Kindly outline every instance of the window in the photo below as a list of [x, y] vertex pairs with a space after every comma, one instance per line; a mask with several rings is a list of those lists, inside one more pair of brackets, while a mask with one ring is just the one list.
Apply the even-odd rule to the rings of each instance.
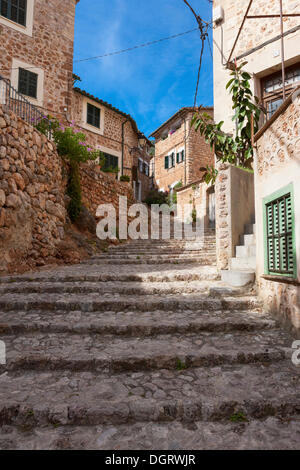
[[102, 168], [105, 172], [112, 170], [113, 172], [113, 170], [117, 171], [118, 169], [118, 164], [119, 162], [118, 157], [105, 153], [104, 154], [105, 162], [103, 167]]
[[167, 169], [169, 168], [169, 156], [166, 156], [165, 159], [165, 163], [164, 168]]
[[294, 218], [293, 195], [293, 187], [292, 184], [268, 198], [264, 198], [264, 221], [265, 243], [265, 269], [267, 274], [278, 275], [282, 275], [292, 277], [296, 277], [296, 260], [295, 237]]
[[100, 109], [94, 106], [89, 103], [87, 103], [87, 123], [95, 127], [100, 128]]
[[184, 150], [182, 151], [177, 153], [176, 160], [177, 164], [178, 163], [184, 162]]
[[138, 161], [138, 168], [140, 173], [143, 173], [143, 162], [140, 158]]
[[175, 153], [172, 153], [170, 156], [170, 161], [169, 159], [170, 163], [170, 168], [175, 167]]
[[23, 26], [26, 26], [26, 18], [27, 0], [0, 0], [0, 15], [10, 20]]
[[144, 163], [144, 172], [146, 176], [149, 176], [149, 165], [146, 163]]
[[[267, 77], [262, 80], [262, 98], [263, 104], [266, 109], [267, 113], [267, 119], [270, 119], [271, 117], [281, 105], [283, 101], [282, 78], [282, 71], [280, 71]], [[297, 65], [287, 68], [285, 72], [285, 79], [286, 91], [287, 95], [292, 91], [295, 86], [299, 85], [300, 81], [300, 66], [298, 63]]]
[[37, 94], [38, 76], [37, 74], [22, 68], [19, 68], [19, 73], [18, 90], [20, 93], [33, 98], [37, 99]]

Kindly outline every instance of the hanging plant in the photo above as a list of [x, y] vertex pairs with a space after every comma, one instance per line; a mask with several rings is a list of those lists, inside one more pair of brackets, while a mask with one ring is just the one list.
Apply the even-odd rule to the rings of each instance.
[[[197, 112], [192, 119], [192, 126], [204, 136], [206, 141], [214, 151], [218, 162], [239, 165], [246, 168], [251, 168], [253, 160], [253, 135], [259, 130], [259, 121], [261, 113], [261, 109], [258, 105], [259, 100], [251, 91], [250, 83], [251, 75], [243, 69], [247, 62], [244, 62], [231, 73], [231, 78], [226, 86], [232, 96], [232, 108], [235, 113], [232, 120], [236, 122], [236, 132], [234, 136], [225, 133], [222, 129], [224, 121], [215, 124], [212, 117], [206, 113]], [[205, 172], [203, 179], [207, 184], [215, 182], [218, 172], [213, 166], [208, 166], [200, 169]]]

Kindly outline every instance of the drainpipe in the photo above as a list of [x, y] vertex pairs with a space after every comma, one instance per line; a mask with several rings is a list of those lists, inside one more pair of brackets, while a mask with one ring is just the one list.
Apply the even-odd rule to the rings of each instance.
[[184, 186], [186, 185], [187, 175], [187, 146], [186, 129], [186, 119], [185, 117], [184, 126], [184, 144], [185, 142], [184, 149], [184, 153], [185, 153], [184, 158], [185, 162], [184, 160], [185, 167], [184, 165]]
[[124, 172], [124, 137], [125, 125], [128, 121], [129, 123], [129, 119], [126, 119], [122, 124], [122, 153], [121, 170], [121, 176], [123, 176]]

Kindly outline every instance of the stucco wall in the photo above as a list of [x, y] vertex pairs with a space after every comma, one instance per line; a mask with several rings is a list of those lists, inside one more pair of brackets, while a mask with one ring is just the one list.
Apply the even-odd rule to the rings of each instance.
[[254, 174], [239, 168], [231, 166], [230, 169], [230, 187], [231, 191], [230, 198], [230, 207], [231, 231], [232, 235], [231, 240], [231, 255], [235, 257], [235, 247], [240, 244], [240, 235], [244, 235], [245, 224], [251, 223], [252, 218], [255, 214], [254, 191]]
[[[214, 7], [221, 5], [224, 9], [225, 19], [223, 23], [214, 27], [214, 39], [218, 47], [214, 45], [214, 95], [215, 117], [216, 122], [224, 121], [224, 129], [228, 132], [234, 132], [234, 123], [230, 120], [233, 115], [231, 100], [229, 93], [224, 90], [229, 77], [229, 72], [223, 65], [228, 59], [240, 27], [249, 2], [245, 0], [214, 0]], [[247, 19], [233, 55], [233, 59], [259, 45], [280, 35], [280, 21], [278, 17], [274, 19]], [[247, 61], [246, 70], [255, 75], [252, 85], [258, 95], [259, 92], [259, 78], [281, 69], [281, 52], [280, 39], [252, 53], [238, 62]], [[285, 59], [287, 66], [300, 60], [300, 51], [298, 46], [300, 39], [300, 29], [285, 38]], [[279, 0], [272, 0], [266, 2], [262, 0], [254, 0], [249, 15], [279, 14]], [[283, 0], [283, 11], [289, 13], [300, 13], [300, 1], [290, 0]], [[299, 24], [299, 18], [284, 18], [284, 32], [288, 31]]]
[[[230, 78], [230, 71], [225, 67], [240, 27], [249, 2], [245, 0], [214, 0], [213, 7], [222, 6], [224, 10], [224, 21], [220, 24], [214, 26], [214, 116], [216, 122], [224, 121], [223, 129], [227, 132], [235, 133], [235, 124], [232, 120], [233, 113], [231, 96], [226, 89], [226, 85]], [[216, 185], [216, 224], [218, 268], [223, 269], [228, 268], [228, 261], [231, 256], [237, 239], [232, 231], [230, 194], [231, 195], [229, 167], [225, 165], [218, 165], [219, 175]], [[243, 61], [249, 62], [244, 68], [253, 75], [252, 89], [258, 97], [260, 93], [260, 78], [279, 70], [281, 66], [281, 54], [280, 41], [278, 40], [255, 51], [238, 61], [238, 65]], [[232, 60], [280, 34], [280, 21], [278, 17], [274, 19], [250, 19], [246, 21], [232, 58]], [[300, 29], [285, 38], [285, 55], [286, 65], [292, 65], [300, 60], [299, 42], [300, 38]], [[260, 0], [254, 0], [249, 15], [270, 14], [279, 14], [279, 0], [271, 0], [267, 2]], [[293, 0], [283, 0], [283, 12], [295, 13], [300, 11], [300, 2]], [[299, 24], [298, 18], [284, 18], [284, 28], [285, 32]]]
[[258, 137], [255, 161], [255, 184], [257, 252], [257, 277], [260, 295], [267, 309], [278, 316], [284, 323], [295, 328], [300, 332], [300, 285], [291, 285], [276, 281], [263, 279], [264, 269], [263, 207], [263, 199], [291, 183], [293, 184], [294, 192], [295, 226], [297, 267], [297, 279], [300, 283], [300, 162], [300, 95], [290, 102], [286, 110], [279, 114], [273, 123]]

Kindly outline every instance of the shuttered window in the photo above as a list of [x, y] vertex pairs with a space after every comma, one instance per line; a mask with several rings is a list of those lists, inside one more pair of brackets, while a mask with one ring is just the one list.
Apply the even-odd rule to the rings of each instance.
[[87, 106], [87, 123], [95, 127], [100, 128], [100, 109], [88, 103]]
[[296, 277], [296, 258], [295, 239], [294, 218], [293, 195], [293, 188], [292, 185], [276, 194], [274, 198], [271, 197], [264, 201], [265, 237], [265, 245], [266, 257], [265, 262], [267, 274], [283, 275], [291, 277]]
[[169, 168], [169, 156], [166, 156], [165, 159], [165, 163], [164, 168], [167, 169]]
[[176, 162], [179, 163], [184, 162], [184, 157], [185, 155], [184, 150], [182, 151], [177, 153], [176, 158]]
[[37, 90], [38, 76], [37, 74], [22, 68], [19, 68], [19, 76], [18, 89], [19, 93], [23, 94], [25, 95], [36, 99], [37, 97]]
[[170, 168], [174, 167], [175, 165], [175, 153], [172, 153], [170, 157]]
[[27, 0], [0, 0], [0, 15], [1, 15], [10, 20], [23, 26], [26, 26], [26, 18]]

